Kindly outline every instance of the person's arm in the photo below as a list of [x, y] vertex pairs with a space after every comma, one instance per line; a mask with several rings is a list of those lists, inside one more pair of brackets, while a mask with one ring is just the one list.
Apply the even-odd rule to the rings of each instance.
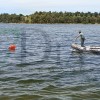
[[77, 39], [78, 37], [79, 39], [80, 35], [79, 35], [75, 37], [75, 42]]

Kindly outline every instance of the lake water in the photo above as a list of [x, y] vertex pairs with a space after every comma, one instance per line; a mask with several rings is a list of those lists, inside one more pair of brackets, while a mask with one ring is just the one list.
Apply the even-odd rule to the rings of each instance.
[[[79, 35], [77, 34], [80, 29], [84, 34], [86, 38], [85, 45], [91, 45], [100, 46], [100, 25], [96, 24], [95, 25], [87, 24], [0, 24], [0, 100], [100, 100], [100, 54], [85, 53], [81, 53], [73, 52], [71, 45], [73, 43], [75, 36]], [[16, 50], [14, 51], [9, 51], [8, 49], [11, 44], [15, 44], [16, 46]], [[75, 42], [80, 43], [79, 39]]]

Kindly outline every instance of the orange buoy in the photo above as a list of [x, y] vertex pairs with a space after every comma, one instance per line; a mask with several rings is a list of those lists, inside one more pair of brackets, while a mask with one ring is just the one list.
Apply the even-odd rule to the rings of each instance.
[[11, 51], [15, 51], [16, 47], [17, 46], [13, 44], [9, 46], [9, 50]]

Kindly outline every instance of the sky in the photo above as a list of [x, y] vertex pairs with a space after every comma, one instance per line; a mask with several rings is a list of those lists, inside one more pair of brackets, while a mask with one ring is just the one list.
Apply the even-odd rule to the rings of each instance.
[[64, 11], [69, 12], [77, 12], [75, 11], [84, 12], [100, 12], [100, 0], [0, 0], [1, 1], [0, 4], [0, 15], [1, 13], [18, 14], [22, 14], [27, 15], [32, 14], [37, 11], [54, 11], [61, 12], [59, 11], [66, 12]]

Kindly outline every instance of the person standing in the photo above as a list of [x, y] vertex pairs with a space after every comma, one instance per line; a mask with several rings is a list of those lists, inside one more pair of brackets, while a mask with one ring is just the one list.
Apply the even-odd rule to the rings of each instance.
[[79, 31], [79, 35], [77, 36], [75, 40], [80, 37], [81, 45], [83, 48], [84, 46], [85, 37], [81, 31]]

